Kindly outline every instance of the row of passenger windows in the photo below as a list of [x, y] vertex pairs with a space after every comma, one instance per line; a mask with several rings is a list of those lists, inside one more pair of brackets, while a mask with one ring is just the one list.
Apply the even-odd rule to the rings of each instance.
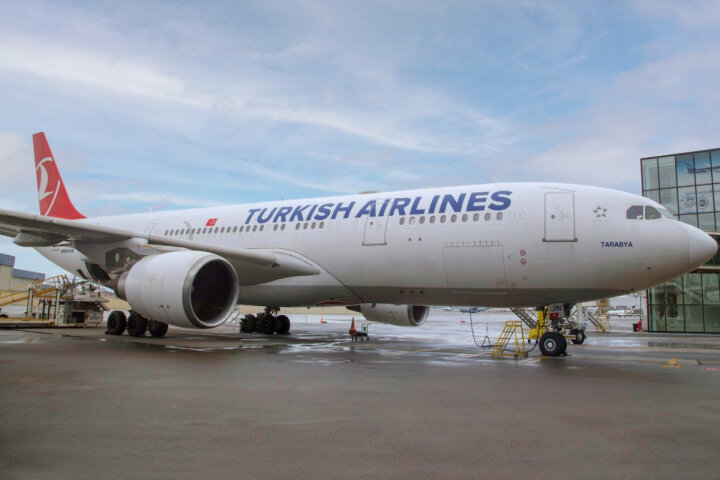
[[[236, 233], [264, 231], [264, 225], [223, 227], [207, 228], [209, 227], [201, 228], [166, 230], [164, 236], [176, 236], [210, 234]], [[307, 222], [296, 224], [296, 230], [305, 229], [323, 229], [325, 226], [325, 222]], [[286, 224], [274, 224], [272, 230], [275, 231], [284, 231], [286, 228]]]
[[[459, 219], [463, 222], [467, 222], [470, 218], [468, 214], [463, 214], [460, 218], [455, 213], [449, 217], [450, 223], [455, 223]], [[439, 223], [445, 223], [448, 219], [446, 215], [439, 215]], [[489, 222], [492, 218], [492, 214], [488, 212], [484, 214], [484, 220]], [[436, 216], [432, 215], [427, 219], [430, 224], [434, 224], [436, 221]], [[424, 224], [426, 220], [426, 216], [420, 216], [417, 220], [419, 224]], [[502, 220], [503, 216], [503, 212], [498, 212], [495, 214], [496, 220]], [[472, 217], [472, 220], [476, 222], [481, 218], [479, 213], [475, 213]], [[413, 225], [417, 218], [412, 216], [408, 220], [408, 224]], [[399, 221], [399, 225], [404, 225], [406, 220], [405, 217], [401, 217]]]
[[[264, 231], [265, 225], [249, 225], [247, 226], [219, 227], [214, 227], [166, 230], [164, 236], [176, 236], [210, 234], [238, 233]], [[427, 218], [424, 216], [417, 217], [412, 216], [407, 220], [408, 224], [413, 225], [416, 221], [420, 224], [428, 223], [433, 224], [438, 220], [440, 224], [448, 222], [448, 215], [441, 215], [436, 219], [435, 214]], [[321, 229], [325, 228], [325, 222], [310, 222], [298, 223], [294, 226], [296, 230]], [[452, 224], [458, 221], [467, 222], [470, 218], [468, 214], [464, 214], [461, 216], [454, 214], [449, 217], [449, 220]], [[272, 231], [284, 231], [286, 228], [286, 224], [273, 224]], [[492, 220], [492, 214], [488, 212], [483, 217], [486, 222]], [[494, 215], [496, 220], [502, 220], [503, 216], [503, 212], [498, 212]], [[472, 216], [472, 220], [476, 222], [480, 220], [480, 214], [476, 213]], [[406, 224], [406, 217], [402, 217], [398, 220], [400, 225]]]
[[[655, 208], [651, 206], [632, 206], [627, 210], [626, 217], [628, 219], [658, 219], [662, 217], [664, 212], [662, 213]], [[670, 219], [673, 216], [668, 213], [667, 215]]]

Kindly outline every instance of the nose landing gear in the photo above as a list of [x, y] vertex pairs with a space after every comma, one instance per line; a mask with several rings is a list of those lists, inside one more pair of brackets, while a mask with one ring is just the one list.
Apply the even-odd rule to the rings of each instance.
[[586, 337], [585, 331], [586, 327], [584, 323], [575, 321], [570, 318], [572, 305], [568, 304], [551, 304], [547, 307], [538, 308], [539, 314], [536, 328], [530, 333], [535, 332], [535, 339], [539, 333], [543, 331], [539, 339], [539, 346], [543, 355], [550, 356], [560, 356], [566, 354], [568, 339], [574, 344], [581, 344], [585, 341]]

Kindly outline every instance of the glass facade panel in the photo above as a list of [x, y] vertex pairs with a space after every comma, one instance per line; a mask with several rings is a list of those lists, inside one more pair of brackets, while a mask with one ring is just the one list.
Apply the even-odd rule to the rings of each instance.
[[680, 215], [679, 218], [680, 221], [686, 223], [695, 227], [698, 227], [698, 224], [697, 215], [693, 214], [688, 214], [690, 215]]
[[660, 190], [660, 203], [664, 206], [674, 215], [678, 215], [678, 208], [677, 189], [673, 188], [671, 189], [666, 189]]
[[666, 318], [666, 308], [662, 305], [651, 305], [649, 309], [650, 313], [649, 318], [649, 329], [652, 331], [667, 331]]
[[698, 213], [707, 213], [714, 212], [713, 187], [710, 183], [706, 185], [700, 185], [696, 187], [696, 204]]
[[712, 175], [710, 161], [710, 153], [706, 151], [704, 152], [694, 153], [695, 175], [695, 183], [698, 185], [712, 183]]
[[684, 187], [678, 189], [679, 204], [679, 214], [697, 213], [695, 186], [690, 187]]
[[669, 156], [667, 157], [662, 157], [658, 159], [659, 183], [660, 188], [673, 187], [677, 186], [677, 180], [675, 164], [675, 156]]
[[653, 191], [648, 191], [643, 194], [646, 197], [659, 203], [660, 203], [660, 191], [656, 190], [651, 190]]
[[701, 274], [697, 273], [688, 273], [684, 279], [684, 302], [686, 305], [693, 304], [702, 304], [703, 293], [702, 286]]
[[707, 304], [711, 304], [720, 305], [720, 281], [719, 283], [720, 276], [717, 274], [703, 274], [703, 303]]
[[678, 186], [687, 186], [695, 184], [695, 170], [693, 162], [693, 154], [676, 155], [676, 160], [677, 182]]
[[642, 178], [643, 188], [646, 190], [651, 190], [659, 188], [658, 179], [658, 172], [657, 161], [656, 157], [651, 159], [642, 159]]
[[708, 333], [720, 333], [720, 306], [706, 306], [704, 309], [704, 331]]
[[711, 158], [711, 165], [713, 172], [713, 182], [717, 183], [720, 182], [720, 150], [714, 150], [710, 152]]
[[704, 213], [698, 215], [698, 224], [699, 228], [705, 231], [715, 231], [715, 213]]
[[684, 309], [685, 317], [685, 331], [690, 332], [704, 332], [703, 317], [703, 307], [699, 305], [697, 306], [688, 306], [686, 305]]

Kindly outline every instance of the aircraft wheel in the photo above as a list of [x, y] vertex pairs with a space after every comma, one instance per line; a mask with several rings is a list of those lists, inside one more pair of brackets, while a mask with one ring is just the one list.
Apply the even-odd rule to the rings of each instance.
[[586, 337], [585, 333], [583, 332], [578, 332], [575, 334], [575, 338], [572, 338], [571, 341], [574, 344], [581, 344], [585, 341]]
[[148, 320], [144, 317], [138, 314], [133, 312], [130, 316], [127, 321], [127, 331], [130, 336], [139, 337], [143, 336], [146, 333], [148, 325]]
[[5, 319], [9, 318], [10, 317], [6, 314], [0, 314], [0, 318]]
[[255, 315], [249, 314], [244, 317], [242, 321], [242, 331], [245, 333], [252, 333], [256, 330], [257, 324], [257, 319]]
[[540, 342], [540, 349], [544, 356], [559, 356], [566, 352], [567, 345], [567, 341], [559, 332], [548, 332], [541, 337]]
[[151, 319], [148, 322], [148, 329], [150, 333], [153, 337], [164, 337], [168, 330], [168, 324]]
[[276, 330], [277, 334], [286, 334], [290, 332], [291, 323], [288, 317], [284, 315], [280, 315], [276, 317]]
[[127, 324], [126, 316], [124, 312], [120, 311], [113, 311], [108, 315], [106, 334], [117, 335], [122, 335], [126, 328]]
[[258, 329], [261, 333], [270, 335], [274, 333], [276, 328], [276, 322], [275, 317], [269, 314], [264, 314], [259, 320], [258, 325]]

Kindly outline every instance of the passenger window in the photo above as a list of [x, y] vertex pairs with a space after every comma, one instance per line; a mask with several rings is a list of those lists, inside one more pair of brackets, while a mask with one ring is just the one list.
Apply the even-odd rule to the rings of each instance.
[[409, 222], [410, 226], [411, 225], [415, 223], [415, 217], [410, 217]]
[[192, 228], [190, 233], [193, 235], [195, 234], [195, 228]]
[[426, 223], [425, 222], [425, 217], [423, 216], [422, 215], [419, 219], [419, 223], [422, 224]]
[[[322, 229], [324, 228], [324, 222], [321, 221], [319, 224], [319, 228]], [[284, 224], [283, 227], [282, 229], [284, 229]]]
[[315, 229], [316, 227], [316, 222], [312, 222], [311, 225], [311, 229]]
[[503, 216], [502, 212], [498, 212], [496, 215], [496, 219], [498, 220], [502, 220]]
[[473, 221], [477, 222], [478, 221], [480, 217], [478, 213], [475, 213], [473, 216]]
[[273, 227], [273, 230], [276, 231], [277, 231], [278, 227], [278, 226], [276, 223]]
[[445, 223], [446, 219], [446, 216], [445, 215], [441, 215], [440, 218], [440, 223]]
[[264, 229], [264, 225], [261, 225], [259, 229], [261, 231], [265, 230]]
[[451, 222], [454, 223], [457, 221], [457, 215], [453, 214], [451, 217]]
[[430, 224], [434, 224], [435, 222], [435, 216], [433, 215], [434, 216], [430, 216], [429, 221]]
[[485, 213], [484, 217], [485, 221], [490, 221], [491, 219], [491, 213], [487, 212], [489, 213]]
[[660, 216], [662, 216], [658, 210], [651, 206], [646, 206], [645, 209], [645, 219], [657, 219], [662, 217]]
[[629, 219], [642, 219], [643, 217], [643, 206], [631, 206], [627, 211], [626, 218]]
[[402, 216], [399, 220], [399, 224], [402, 225], [404, 225], [405, 221], [405, 218], [403, 217]]
[[299, 230], [301, 228], [301, 224], [299, 223], [297, 223], [296, 226], [296, 230]]
[[467, 222], [468, 218], [468, 215], [467, 214], [463, 214], [462, 217], [462, 222]]
[[285, 228], [285, 224], [282, 224], [281, 226], [281, 230], [283, 230], [284, 232]]
[[225, 233], [225, 227], [222, 227], [220, 233]]

